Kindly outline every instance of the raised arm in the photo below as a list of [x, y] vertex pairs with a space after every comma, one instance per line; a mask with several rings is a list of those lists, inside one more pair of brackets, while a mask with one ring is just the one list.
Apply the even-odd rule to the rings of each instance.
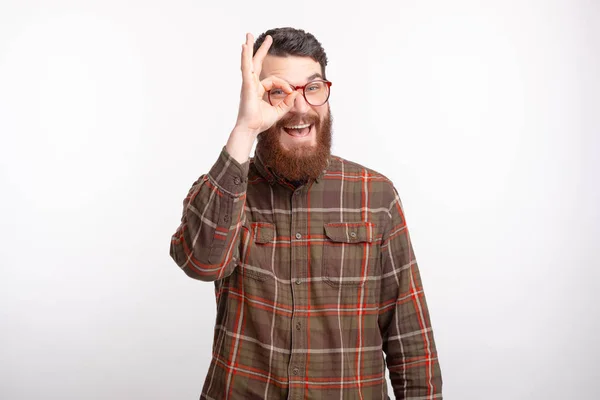
[[[238, 118], [229, 138], [218, 159], [208, 173], [201, 176], [192, 186], [183, 202], [183, 211], [180, 225], [171, 239], [170, 255], [189, 277], [210, 282], [229, 276], [234, 270], [239, 254], [240, 233], [245, 219], [244, 208], [246, 195], [249, 153], [259, 133], [269, 128], [291, 109], [299, 92], [292, 91], [288, 83], [276, 77], [268, 77], [260, 82], [259, 78], [263, 61], [272, 43], [272, 38], [268, 36], [253, 57], [254, 38], [248, 33], [242, 48], [241, 64], [242, 80]], [[288, 93], [287, 97], [275, 107], [265, 100], [265, 93], [273, 88], [279, 88]]]

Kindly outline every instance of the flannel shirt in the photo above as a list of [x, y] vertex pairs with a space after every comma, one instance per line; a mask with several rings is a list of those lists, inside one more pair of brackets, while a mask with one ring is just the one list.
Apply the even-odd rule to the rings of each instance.
[[327, 168], [318, 178], [298, 187], [277, 176], [261, 162], [259, 153], [242, 165], [223, 150], [213, 167], [193, 184], [183, 203], [182, 222], [171, 239], [170, 255], [189, 277], [214, 283], [216, 314], [210, 366], [199, 399], [360, 399], [369, 400], [388, 399], [387, 367], [396, 399], [442, 399], [442, 378], [421, 279], [397, 190], [384, 175], [336, 156], [330, 156]]

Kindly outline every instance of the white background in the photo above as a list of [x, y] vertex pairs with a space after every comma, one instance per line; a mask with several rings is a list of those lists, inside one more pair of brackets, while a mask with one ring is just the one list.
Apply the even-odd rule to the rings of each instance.
[[598, 283], [600, 279], [599, 225], [600, 3], [596, 1], [370, 1], [362, 3], [279, 2], [123, 1], [1, 1], [0, 12], [0, 399], [197, 399], [209, 364], [215, 308], [212, 284], [188, 279], [168, 256], [169, 240], [179, 223], [182, 201], [193, 181], [212, 166], [236, 119], [241, 79], [238, 62], [246, 31], [257, 35], [272, 27], [295, 26], [316, 34], [329, 56], [328, 78], [333, 81], [331, 106], [334, 117], [334, 153], [382, 172], [394, 181], [402, 198], [424, 282], [442, 367], [445, 399], [600, 399]]

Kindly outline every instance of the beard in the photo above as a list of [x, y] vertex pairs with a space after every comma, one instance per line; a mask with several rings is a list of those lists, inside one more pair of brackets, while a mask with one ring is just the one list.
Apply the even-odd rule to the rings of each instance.
[[278, 176], [291, 181], [306, 181], [317, 178], [326, 168], [331, 153], [332, 131], [332, 116], [329, 109], [326, 116], [320, 121], [318, 115], [308, 115], [301, 117], [303, 122], [314, 124], [316, 136], [316, 146], [310, 145], [299, 145], [285, 150], [280, 141], [280, 136], [284, 126], [291, 126], [300, 121], [300, 117], [287, 114], [273, 126], [259, 135], [256, 150], [265, 166], [269, 168]]

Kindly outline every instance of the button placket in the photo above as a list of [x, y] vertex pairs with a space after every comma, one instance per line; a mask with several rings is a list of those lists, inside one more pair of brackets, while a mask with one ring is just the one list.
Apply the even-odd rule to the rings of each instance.
[[[303, 375], [302, 368], [306, 361], [306, 355], [298, 350], [306, 348], [306, 333], [302, 328], [303, 324], [298, 315], [299, 311], [306, 306], [306, 299], [307, 295], [304, 283], [304, 279], [308, 276], [307, 268], [307, 264], [305, 259], [308, 245], [307, 241], [303, 240], [308, 234], [303, 212], [297, 211], [305, 207], [305, 195], [303, 195], [302, 190], [295, 190], [291, 196], [291, 221], [290, 228], [291, 243], [290, 256], [290, 265], [292, 288], [292, 329], [290, 333], [292, 338], [291, 351], [291, 356], [288, 363], [290, 376], [294, 377], [293, 381], [297, 382], [298, 377]], [[303, 386], [298, 387], [291, 387], [289, 392], [290, 398], [303, 398]]]

